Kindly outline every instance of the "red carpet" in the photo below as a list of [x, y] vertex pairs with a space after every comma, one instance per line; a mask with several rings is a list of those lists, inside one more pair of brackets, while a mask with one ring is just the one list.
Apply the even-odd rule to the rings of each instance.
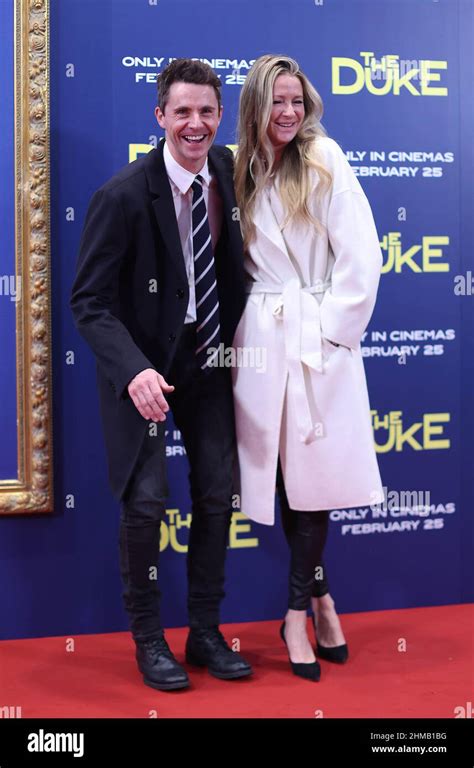
[[[285, 649], [278, 636], [278, 622], [227, 625], [222, 628], [228, 641], [238, 637], [242, 652], [254, 666], [254, 677], [232, 683], [216, 680], [203, 671], [190, 671], [192, 689], [164, 694], [144, 686], [134, 661], [134, 646], [129, 633], [74, 636], [75, 651], [66, 652], [67, 638], [46, 638], [0, 642], [0, 717], [4, 707], [21, 707], [21, 717], [146, 718], [150, 716], [228, 718], [256, 717], [283, 718], [293, 717], [314, 718], [319, 710], [325, 718], [397, 717], [454, 718], [456, 707], [474, 706], [473, 663], [473, 605], [448, 606], [350, 614], [343, 616], [343, 625], [349, 646], [351, 657], [346, 665], [339, 666], [323, 661], [321, 682], [313, 684], [294, 677], [290, 672]], [[167, 638], [179, 661], [183, 661], [186, 629], [167, 630]], [[406, 641], [406, 652], [398, 651], [401, 638]]]

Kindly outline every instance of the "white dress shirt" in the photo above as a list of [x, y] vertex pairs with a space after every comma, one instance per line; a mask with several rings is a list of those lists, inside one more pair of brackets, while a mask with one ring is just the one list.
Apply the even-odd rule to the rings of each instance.
[[192, 201], [193, 193], [191, 186], [198, 174], [203, 178], [203, 192], [207, 211], [213, 249], [215, 249], [221, 230], [222, 222], [222, 202], [215, 177], [210, 173], [207, 158], [201, 170], [196, 174], [184, 169], [173, 157], [165, 141], [164, 150], [164, 161], [171, 187], [189, 287], [189, 301], [185, 323], [196, 322], [196, 309], [194, 275], [194, 265], [192, 235]]

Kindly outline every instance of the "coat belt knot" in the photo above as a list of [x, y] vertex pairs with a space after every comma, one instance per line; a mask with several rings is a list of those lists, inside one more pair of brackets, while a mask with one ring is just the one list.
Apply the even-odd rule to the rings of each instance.
[[312, 286], [302, 286], [296, 277], [284, 283], [274, 284], [259, 281], [249, 284], [247, 292], [254, 294], [278, 294], [278, 300], [273, 312], [274, 316], [282, 321], [284, 326], [285, 349], [292, 392], [295, 398], [295, 409], [299, 436], [301, 441], [308, 444], [323, 436], [324, 432], [322, 422], [316, 420], [313, 413], [305, 379], [304, 365], [323, 375], [322, 343], [319, 300], [313, 295], [323, 293], [331, 286], [330, 282], [318, 281]]

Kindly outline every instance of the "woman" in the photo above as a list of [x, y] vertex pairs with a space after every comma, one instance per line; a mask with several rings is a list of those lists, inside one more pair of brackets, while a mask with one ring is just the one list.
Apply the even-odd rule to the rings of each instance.
[[266, 370], [247, 367], [233, 368], [236, 424], [241, 480], [241, 509], [249, 518], [271, 526], [274, 522], [274, 495], [276, 475], [285, 532], [291, 553], [288, 611], [281, 629], [294, 674], [318, 681], [321, 671], [307, 634], [307, 609], [312, 605], [318, 637], [317, 652], [320, 657], [342, 662], [347, 658], [347, 647], [324, 575], [322, 560], [330, 509], [381, 503], [383, 492], [374, 447], [360, 341], [374, 308], [382, 261], [377, 232], [368, 200], [338, 144], [327, 136], [320, 122], [323, 110], [321, 98], [292, 58], [265, 54], [254, 63], [241, 92], [235, 182], [245, 246], [245, 267], [249, 280], [248, 301], [234, 340], [235, 347], [266, 349]]

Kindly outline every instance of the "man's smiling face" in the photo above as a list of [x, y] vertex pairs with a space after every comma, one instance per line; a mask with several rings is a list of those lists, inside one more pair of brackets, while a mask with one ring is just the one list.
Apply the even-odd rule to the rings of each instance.
[[222, 106], [220, 110], [215, 90], [212, 86], [180, 82], [175, 82], [170, 87], [164, 112], [157, 106], [155, 113], [159, 126], [165, 130], [167, 144], [174, 159], [183, 167], [193, 173], [197, 173], [204, 165], [209, 149], [213, 142], [222, 116]]

